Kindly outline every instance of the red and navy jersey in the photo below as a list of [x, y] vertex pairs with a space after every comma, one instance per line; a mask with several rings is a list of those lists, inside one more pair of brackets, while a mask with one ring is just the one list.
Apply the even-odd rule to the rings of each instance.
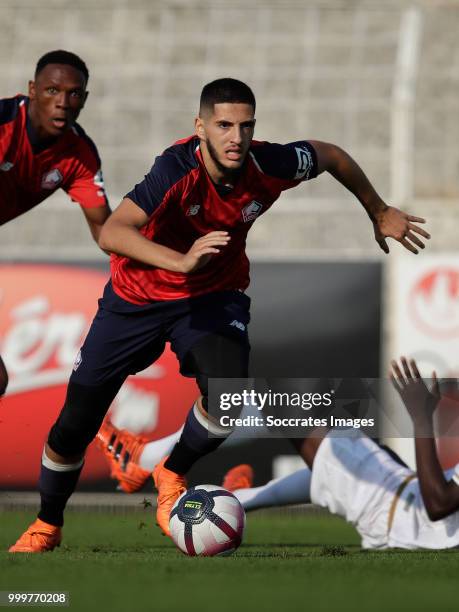
[[245, 252], [247, 233], [256, 219], [267, 211], [283, 191], [317, 175], [317, 163], [315, 151], [308, 141], [300, 141], [284, 145], [253, 141], [239, 178], [232, 189], [218, 187], [211, 180], [204, 165], [197, 137], [190, 137], [175, 144], [158, 157], [150, 171], [140, 183], [126, 196], [142, 208], [149, 217], [148, 223], [141, 229], [141, 233], [152, 241], [183, 253], [188, 251], [195, 240], [212, 231], [227, 231], [231, 237], [230, 242], [202, 268], [190, 274], [185, 274], [148, 266], [127, 257], [112, 255], [111, 262], [113, 287], [118, 295], [129, 302], [140, 305], [156, 300], [167, 300], [198, 296], [210, 292], [236, 289], [245, 290], [249, 283], [249, 262]]
[[67, 192], [72, 200], [86, 208], [106, 206], [107, 201], [104, 189], [99, 157], [94, 144], [79, 125], [75, 124], [60, 137], [45, 147], [38, 145], [32, 127], [28, 121], [27, 113], [29, 100], [26, 96], [19, 95], [13, 98], [0, 100], [0, 226], [34, 207], [60, 188]]

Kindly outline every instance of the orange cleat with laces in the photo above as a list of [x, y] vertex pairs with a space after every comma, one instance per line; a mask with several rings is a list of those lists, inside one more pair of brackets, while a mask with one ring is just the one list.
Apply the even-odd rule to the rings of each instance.
[[151, 472], [140, 467], [138, 463], [144, 448], [148, 440], [141, 436], [135, 435], [125, 430], [120, 430], [113, 425], [108, 419], [105, 419], [96, 437], [96, 444], [103, 452], [109, 463], [111, 471], [111, 477], [119, 482], [119, 488], [126, 493], [130, 494], [138, 491], [143, 487], [150, 476]]
[[9, 553], [39, 553], [51, 551], [57, 546], [60, 546], [62, 537], [61, 528], [49, 524], [37, 518], [36, 520], [17, 541], [16, 543], [9, 548]]

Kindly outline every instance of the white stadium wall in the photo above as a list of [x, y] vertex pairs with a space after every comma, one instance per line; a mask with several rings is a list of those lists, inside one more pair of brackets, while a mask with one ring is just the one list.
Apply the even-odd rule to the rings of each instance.
[[[0, 90], [3, 97], [25, 90], [38, 56], [53, 48], [65, 47], [81, 54], [90, 68], [89, 97], [80, 122], [99, 147], [108, 191], [113, 206], [146, 172], [157, 154], [170, 143], [192, 131], [201, 85], [214, 78], [227, 75], [247, 80], [257, 95], [257, 138], [283, 142], [307, 137], [335, 142], [350, 152], [361, 164], [384, 198], [428, 218], [434, 238], [428, 248], [435, 251], [454, 250], [458, 210], [459, 123], [457, 119], [459, 1], [431, 2], [331, 0], [231, 2], [195, 0], [140, 0], [60, 1], [2, 0], [0, 7]], [[367, 219], [351, 196], [326, 176], [287, 193], [273, 210], [256, 224], [249, 241], [250, 252], [258, 257], [380, 257]], [[2, 229], [0, 259], [36, 257], [78, 259], [103, 257], [92, 244], [78, 210], [62, 194]]]

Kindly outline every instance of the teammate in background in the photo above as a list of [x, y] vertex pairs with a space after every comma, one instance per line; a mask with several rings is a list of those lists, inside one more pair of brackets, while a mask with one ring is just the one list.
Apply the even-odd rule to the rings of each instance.
[[304, 140], [284, 145], [253, 141], [256, 101], [248, 85], [233, 79], [219, 79], [203, 87], [195, 135], [175, 144], [158, 157], [148, 175], [125, 198], [101, 231], [99, 246], [112, 252], [112, 275], [71, 376], [64, 406], [51, 431], [43, 454], [39, 485], [42, 505], [37, 519], [12, 548], [10, 552], [37, 552], [53, 549], [60, 541], [65, 506], [78, 481], [86, 447], [95, 436], [114, 397], [127, 376], [145, 368], [160, 356], [167, 340], [178, 357], [182, 374], [196, 379], [201, 395], [189, 412], [180, 438], [169, 456], [153, 470], [158, 493], [157, 522], [167, 535], [170, 509], [186, 486], [185, 474], [198, 459], [216, 449], [225, 439], [208, 437], [210, 431], [226, 437], [232, 432], [213, 423], [207, 416], [208, 377], [248, 377], [248, 328], [250, 299], [243, 293], [249, 283], [249, 264], [245, 251], [246, 236], [255, 219], [269, 209], [282, 192], [327, 171], [358, 198], [372, 221], [376, 240], [385, 253], [389, 251], [386, 238], [394, 238], [414, 254], [425, 245], [419, 237], [430, 238], [415, 222], [424, 222], [384, 203], [354, 160], [336, 145]]
[[[29, 81], [28, 96], [22, 95], [0, 100], [0, 225], [5, 224], [36, 206], [61, 187], [71, 199], [80, 205], [94, 240], [98, 242], [101, 229], [110, 212], [103, 184], [100, 161], [95, 145], [76, 122], [88, 96], [86, 88], [89, 76], [85, 63], [76, 55], [67, 51], [58, 50], [47, 53], [38, 60], [33, 81]], [[0, 396], [6, 391], [8, 375], [4, 364], [0, 357]]]

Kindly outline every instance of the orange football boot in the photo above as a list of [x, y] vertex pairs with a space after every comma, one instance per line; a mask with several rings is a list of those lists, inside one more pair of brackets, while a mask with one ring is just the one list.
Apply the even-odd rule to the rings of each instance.
[[231, 492], [239, 489], [250, 488], [253, 484], [254, 475], [253, 468], [247, 464], [241, 464], [234, 467], [227, 472], [223, 480], [222, 487]]
[[16, 543], [9, 548], [9, 553], [39, 553], [51, 551], [57, 546], [60, 546], [62, 537], [61, 532], [61, 528], [49, 524], [37, 518], [35, 521], [17, 541]]
[[96, 437], [96, 442], [99, 448], [101, 449], [108, 461], [111, 469], [111, 477], [119, 482], [119, 488], [126, 493], [134, 493], [142, 488], [150, 476], [151, 472], [140, 467], [138, 463], [143, 450], [148, 440], [144, 437], [135, 435], [125, 430], [120, 430], [113, 425], [108, 419], [105, 419]]
[[157, 512], [156, 516], [158, 525], [166, 535], [170, 536], [169, 524], [170, 512], [175, 502], [187, 488], [187, 483], [185, 478], [164, 467], [164, 464], [167, 459], [167, 457], [154, 467], [153, 478], [158, 491], [157, 504]]

